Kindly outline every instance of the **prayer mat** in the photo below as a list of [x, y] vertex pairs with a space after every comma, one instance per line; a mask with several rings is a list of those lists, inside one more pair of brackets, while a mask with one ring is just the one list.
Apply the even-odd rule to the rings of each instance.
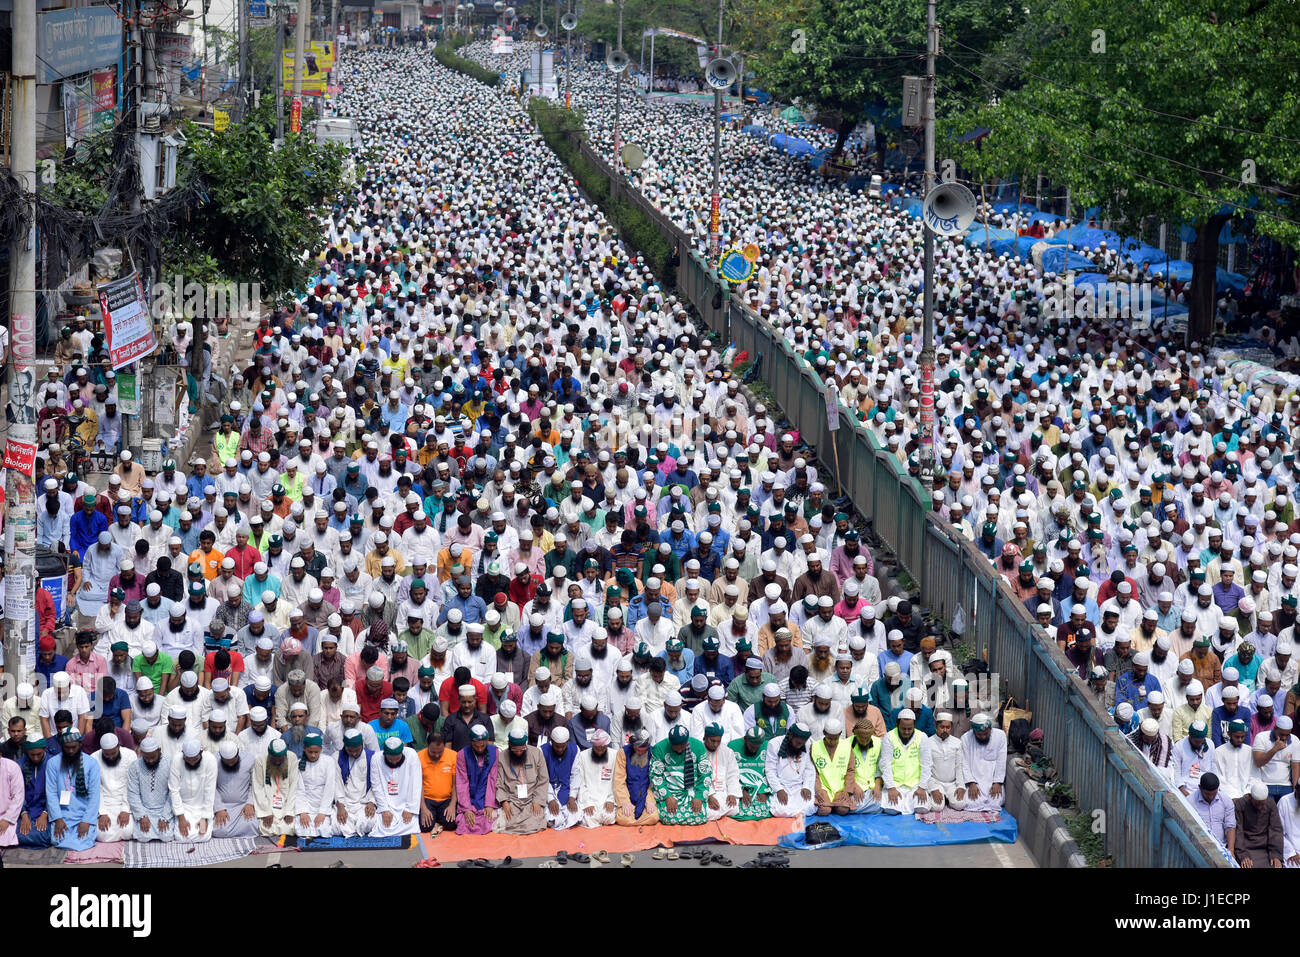
[[907, 847], [981, 843], [985, 842], [1014, 843], [1017, 839], [1017, 822], [1010, 814], [1003, 812], [998, 821], [989, 823], [970, 821], [955, 823], [925, 823], [910, 815], [862, 814], [822, 818], [838, 830], [842, 836], [840, 840], [808, 847], [804, 842], [804, 829], [782, 836], [779, 841], [780, 845], [788, 848], [813, 850], [841, 846], [872, 846]]
[[937, 812], [925, 812], [916, 816], [917, 820], [927, 824], [946, 824], [970, 822], [987, 823], [995, 823], [999, 821], [1002, 812], [994, 811], [980, 811], [956, 810], [946, 807]]
[[4, 849], [3, 856], [5, 866], [54, 866], [63, 863], [68, 852], [64, 849], [55, 847], [40, 848], [12, 847]]
[[484, 835], [460, 835], [445, 831], [434, 839], [427, 834], [420, 835], [426, 856], [447, 863], [480, 858], [495, 860], [510, 856], [516, 859], [554, 857], [558, 851], [590, 853], [603, 849], [612, 854], [644, 850], [684, 843], [702, 843], [712, 841], [729, 844], [773, 846], [794, 827], [802, 838], [801, 819], [769, 818], [759, 821], [740, 821], [726, 819], [701, 825], [685, 826], [652, 825], [648, 826], [604, 826], [596, 828], [575, 827], [561, 831], [546, 829], [531, 835], [488, 834]]
[[128, 868], [161, 867], [194, 867], [222, 863], [251, 855], [257, 845], [269, 843], [265, 838], [215, 838], [206, 842], [194, 844], [170, 842], [125, 842], [124, 866]]
[[372, 838], [367, 836], [349, 837], [312, 838], [301, 840], [298, 845], [298, 849], [304, 851], [397, 849], [406, 849], [415, 846], [414, 835]]
[[67, 864], [87, 864], [110, 863], [119, 864], [123, 863], [125, 842], [97, 842], [93, 847], [83, 851], [69, 851], [63, 861]]

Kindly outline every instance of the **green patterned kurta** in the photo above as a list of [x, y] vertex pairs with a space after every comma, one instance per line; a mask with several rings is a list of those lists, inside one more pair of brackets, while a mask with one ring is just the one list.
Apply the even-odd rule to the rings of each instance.
[[743, 795], [734, 813], [728, 815], [734, 819], [750, 821], [766, 819], [771, 816], [767, 801], [755, 800], [760, 796], [769, 795], [770, 791], [767, 780], [765, 762], [765, 748], [760, 748], [754, 756], [746, 755], [743, 739], [735, 739], [727, 745], [736, 753], [739, 768], [742, 793], [750, 795], [751, 803], [746, 804]]
[[[679, 754], [674, 751], [666, 739], [652, 748], [649, 773], [651, 789], [655, 797], [661, 823], [675, 825], [703, 824], [707, 822], [707, 799], [710, 792], [712, 769], [705, 756], [705, 749], [702, 742], [691, 738], [685, 752]], [[693, 785], [686, 788], [686, 768], [688, 755], [693, 762]], [[676, 811], [671, 813], [666, 809], [669, 796], [677, 799]], [[698, 798], [702, 803], [698, 813], [691, 810], [691, 800]]]

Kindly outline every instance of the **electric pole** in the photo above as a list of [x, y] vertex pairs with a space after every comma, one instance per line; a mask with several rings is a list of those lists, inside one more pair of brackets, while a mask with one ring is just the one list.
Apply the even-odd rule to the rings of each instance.
[[301, 131], [302, 91], [305, 68], [305, 55], [311, 10], [311, 0], [299, 0], [298, 6], [295, 43], [295, 61], [292, 90], [293, 96], [291, 107], [291, 132], [297, 133]]
[[237, 5], [238, 55], [238, 81], [236, 87], [236, 97], [235, 110], [237, 119], [242, 120], [246, 111], [248, 82], [247, 73], [248, 35], [247, 12], [247, 0], [235, 0]]
[[[935, 242], [933, 230], [922, 229], [924, 235], [923, 326], [923, 348], [920, 359], [920, 423], [921, 435], [920, 458], [921, 483], [927, 495], [933, 490], [935, 463], [934, 436], [934, 377], [936, 360], [934, 310], [934, 284]], [[927, 50], [923, 97], [924, 149], [924, 202], [933, 188], [935, 179], [935, 108], [934, 89], [938, 39], [936, 20], [936, 0], [927, 0]]]
[[[713, 126], [712, 188], [710, 219], [709, 248], [709, 260], [711, 269], [716, 267], [720, 251], [720, 135], [722, 91], [715, 88], [714, 93]], [[719, 0], [716, 56], [720, 58], [722, 54], [724, 0]]]
[[21, 186], [29, 220], [27, 228], [11, 245], [9, 413], [10, 422], [5, 460], [10, 463], [7, 470], [5, 516], [5, 600], [4, 665], [21, 682], [34, 670], [36, 632], [34, 607], [36, 584], [35, 552], [36, 534], [36, 503], [33, 476], [37, 442], [37, 417], [35, 401], [36, 289], [36, 0], [16, 0], [12, 20], [12, 64], [14, 87], [11, 139], [11, 170]]
[[283, 60], [284, 44], [284, 5], [277, 1], [274, 5], [275, 30], [276, 36], [275, 73], [276, 131], [276, 143], [282, 143], [284, 136]]

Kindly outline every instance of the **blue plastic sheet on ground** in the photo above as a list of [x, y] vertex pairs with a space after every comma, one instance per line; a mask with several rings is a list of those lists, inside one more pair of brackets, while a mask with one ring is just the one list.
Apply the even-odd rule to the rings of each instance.
[[967, 822], [948, 824], [928, 824], [920, 822], [913, 815], [887, 815], [881, 814], [838, 816], [819, 819], [830, 822], [842, 835], [841, 840], [808, 847], [805, 843], [803, 830], [780, 837], [779, 846], [797, 849], [813, 849], [843, 846], [916, 847], [992, 842], [1015, 843], [1018, 832], [1017, 821], [1003, 810], [1000, 821], [993, 823]]
[[1095, 268], [1095, 264], [1084, 256], [1060, 246], [1052, 246], [1044, 251], [1042, 257], [1042, 269], [1044, 273], [1061, 273], [1071, 270], [1090, 270]]
[[974, 226], [968, 233], [964, 240], [966, 245], [974, 247], [984, 245], [986, 240], [991, 243], [1014, 238], [1015, 234], [1011, 230], [995, 228], [987, 228], [983, 226]]
[[1121, 239], [1118, 233], [1098, 228], [1079, 225], [1070, 228], [1059, 234], [1059, 238], [1078, 247], [1095, 249], [1103, 242], [1113, 249], [1119, 246]]

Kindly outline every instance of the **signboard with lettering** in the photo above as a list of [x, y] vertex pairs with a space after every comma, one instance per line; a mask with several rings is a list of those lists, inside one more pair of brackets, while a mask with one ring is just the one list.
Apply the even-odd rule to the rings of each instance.
[[192, 55], [192, 39], [191, 35], [169, 32], [161, 32], [156, 34], [155, 57], [160, 64], [175, 65], [189, 62]]
[[122, 55], [122, 24], [117, 12], [108, 6], [93, 6], [88, 8], [54, 10], [37, 13], [37, 42], [38, 82], [48, 84], [116, 63]]
[[158, 346], [151, 315], [138, 274], [133, 272], [126, 276], [98, 286], [98, 291], [111, 365], [116, 370], [154, 352]]

